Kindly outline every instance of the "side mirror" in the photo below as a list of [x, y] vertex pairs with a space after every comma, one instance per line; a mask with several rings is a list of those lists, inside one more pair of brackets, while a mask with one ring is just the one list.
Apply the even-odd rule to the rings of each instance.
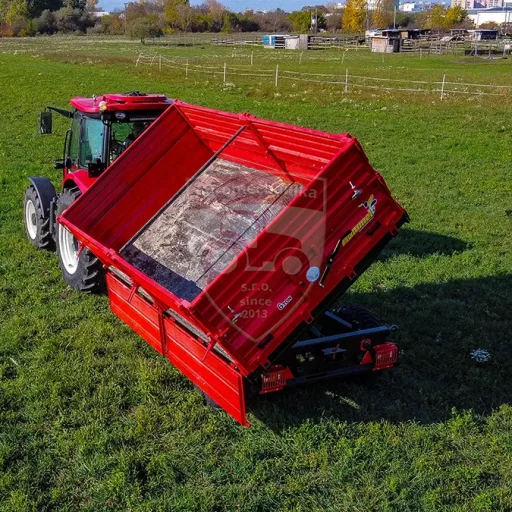
[[52, 132], [52, 112], [50, 111], [44, 111], [46, 112], [41, 112], [40, 117], [40, 133], [43, 134], [51, 134]]
[[67, 158], [59, 160], [55, 160], [54, 163], [54, 169], [70, 169], [73, 165], [73, 161], [68, 156]]

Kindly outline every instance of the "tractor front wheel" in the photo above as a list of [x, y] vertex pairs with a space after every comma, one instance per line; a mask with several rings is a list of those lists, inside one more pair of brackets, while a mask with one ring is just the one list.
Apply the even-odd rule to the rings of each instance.
[[[63, 226], [57, 222], [56, 231], [56, 251], [61, 271], [64, 279], [69, 286], [78, 291], [91, 292], [102, 292], [105, 288], [105, 279], [104, 270], [101, 263], [96, 256], [84, 247], [82, 248], [74, 236]], [[68, 189], [64, 189], [57, 201], [56, 215], [59, 216], [79, 197], [81, 193], [78, 187]]]
[[54, 250], [54, 242], [50, 228], [50, 218], [44, 214], [43, 207], [36, 190], [34, 186], [30, 185], [26, 190], [24, 200], [24, 223], [26, 236], [33, 246], [39, 249]]

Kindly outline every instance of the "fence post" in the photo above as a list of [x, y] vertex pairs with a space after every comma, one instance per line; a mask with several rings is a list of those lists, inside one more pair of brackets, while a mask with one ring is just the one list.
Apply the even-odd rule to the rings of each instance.
[[251, 56], [251, 66], [253, 65], [254, 55], [254, 51], [252, 51]]
[[186, 66], [185, 65], [186, 69], [186, 77], [188, 80], [188, 71], [189, 61], [187, 57]]
[[343, 92], [347, 93], [348, 92], [349, 84], [349, 72], [347, 67], [346, 71], [345, 82], [345, 91]]
[[342, 57], [342, 64], [343, 66], [345, 56], [346, 50], [343, 50]]
[[162, 69], [162, 57], [163, 56], [159, 55], [159, 70], [161, 73]]
[[442, 83], [440, 99], [443, 100], [444, 93], [444, 89], [445, 83], [446, 74], [443, 75], [443, 79]]
[[142, 53], [140, 54], [139, 55], [137, 59], [135, 67], [137, 67], [140, 59], [142, 55]]
[[223, 76], [223, 83], [226, 83], [226, 63], [224, 63]]
[[277, 63], [276, 67], [275, 82], [275, 87], [278, 87], [278, 82], [279, 70], [279, 66]]

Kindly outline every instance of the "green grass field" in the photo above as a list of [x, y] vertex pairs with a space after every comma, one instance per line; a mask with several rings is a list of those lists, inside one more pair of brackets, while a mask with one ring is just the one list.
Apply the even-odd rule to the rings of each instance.
[[[355, 89], [347, 94], [338, 86], [288, 81], [275, 88], [268, 78], [235, 77], [224, 84], [221, 76], [166, 68], [134, 65], [139, 52], [202, 65], [248, 66], [251, 50], [224, 48], [154, 48], [117, 40], [47, 38], [36, 40], [0, 40], [0, 188], [0, 510], [17, 512], [50, 510], [231, 511], [505, 511], [512, 510], [512, 130], [512, 103], [506, 90], [498, 96], [451, 94], [441, 101], [437, 93]], [[38, 113], [48, 104], [64, 107], [72, 96], [136, 90], [162, 92], [185, 101], [335, 132], [349, 132], [358, 137], [375, 167], [381, 171], [397, 199], [407, 208], [412, 220], [344, 298], [344, 303], [358, 303], [376, 311], [385, 321], [398, 324], [401, 365], [367, 386], [357, 382], [330, 381], [256, 400], [250, 407], [251, 429], [240, 427], [225, 413], [207, 408], [192, 384], [109, 311], [107, 297], [81, 295], [66, 288], [59, 274], [55, 254], [35, 251], [23, 237], [22, 200], [29, 175], [47, 175], [60, 182], [51, 162], [61, 156], [66, 122], [55, 118], [53, 136], [38, 135]], [[419, 57], [348, 52], [342, 65], [340, 52], [316, 52], [299, 63], [297, 54], [254, 51], [254, 69], [280, 68], [305, 73], [360, 73], [375, 77], [438, 80], [445, 74], [460, 82], [506, 85], [512, 80], [512, 61], [449, 56]], [[492, 359], [487, 365], [476, 366], [469, 354], [478, 347], [490, 352]]]

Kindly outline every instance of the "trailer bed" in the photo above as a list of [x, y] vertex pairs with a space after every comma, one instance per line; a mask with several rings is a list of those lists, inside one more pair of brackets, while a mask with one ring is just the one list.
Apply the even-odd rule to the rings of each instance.
[[209, 165], [193, 182], [158, 213], [121, 252], [128, 262], [178, 297], [192, 302], [281, 211], [303, 187], [300, 183], [282, 179], [277, 175], [220, 158]]

